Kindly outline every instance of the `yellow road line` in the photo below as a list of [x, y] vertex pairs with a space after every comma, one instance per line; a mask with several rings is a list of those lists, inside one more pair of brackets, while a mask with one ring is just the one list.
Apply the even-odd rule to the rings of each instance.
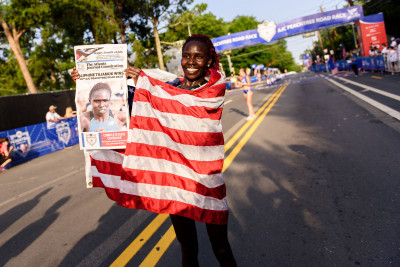
[[381, 79], [382, 79], [382, 77], [376, 76], [371, 76], [372, 78]]
[[160, 259], [166, 251], [170, 245], [176, 237], [173, 226], [171, 226], [155, 246], [152, 250], [146, 257], [143, 262], [138, 266], [141, 267], [155, 266]]
[[223, 172], [228, 168], [233, 161], [236, 156], [246, 143], [258, 127], [262, 121], [271, 109], [285, 89], [286, 89], [287, 85], [286, 86], [282, 88], [276, 96], [270, 105], [266, 108], [262, 114], [255, 122], [251, 127], [249, 130], [239, 142], [229, 155], [226, 157], [224, 161]]
[[170, 215], [166, 214], [158, 214], [153, 220], [137, 237], [121, 254], [110, 266], [111, 267], [121, 267], [126, 265], [140, 249], [150, 238], [164, 222], [168, 217]]
[[[247, 121], [239, 130], [225, 145], [225, 152], [229, 150], [233, 144], [237, 141], [252, 123], [254, 121]], [[260, 113], [264, 110], [266, 106], [268, 106], [275, 96], [283, 87], [283, 86], [279, 88], [268, 100], [256, 113], [256, 118], [258, 117]]]
[[[167, 218], [169, 214], [158, 214], [153, 220], [139, 235], [122, 253], [109, 267], [121, 267], [126, 265], [136, 254], [140, 249], [158, 229]], [[279, 88], [259, 110], [256, 114], [257, 118], [254, 124], [224, 161], [223, 173], [227, 169], [241, 149], [251, 136], [285, 89], [287, 85]], [[173, 226], [171, 226], [140, 265], [142, 267], [155, 266], [161, 258], [176, 237]], [[252, 121], [248, 121], [229, 142], [231, 147], [244, 132], [251, 125]], [[233, 138], [237, 138], [235, 141], [231, 142]], [[269, 102], [272, 105], [268, 106]], [[263, 112], [261, 116], [258, 115]], [[226, 160], [228, 163], [224, 164]]]

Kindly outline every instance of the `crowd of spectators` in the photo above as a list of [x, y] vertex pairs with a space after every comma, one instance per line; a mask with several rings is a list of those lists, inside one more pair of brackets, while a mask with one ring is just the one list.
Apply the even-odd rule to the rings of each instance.
[[400, 71], [399, 67], [400, 63], [400, 39], [395, 39], [397, 38], [392, 37], [390, 41], [390, 45], [389, 46], [385, 43], [382, 44], [382, 49], [381, 49], [377, 46], [370, 46], [369, 53], [369, 57], [373, 58], [382, 55], [384, 59], [385, 63], [385, 68], [387, 71], [392, 73], [392, 75]]

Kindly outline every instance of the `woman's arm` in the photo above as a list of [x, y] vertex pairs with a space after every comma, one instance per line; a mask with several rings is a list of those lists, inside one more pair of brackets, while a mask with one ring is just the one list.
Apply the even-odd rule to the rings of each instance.
[[78, 71], [77, 72], [76, 67], [74, 67], [72, 72], [71, 75], [72, 78], [75, 83], [76, 83], [76, 80], [80, 78]]
[[132, 78], [135, 84], [136, 85], [138, 78], [140, 75], [141, 69], [131, 66], [129, 66], [125, 71], [127, 79], [128, 78]]

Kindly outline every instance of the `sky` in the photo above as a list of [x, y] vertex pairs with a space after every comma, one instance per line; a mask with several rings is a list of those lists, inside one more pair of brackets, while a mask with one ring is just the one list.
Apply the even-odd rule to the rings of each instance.
[[[348, 2], [344, 0], [261, 0], [251, 0], [247, 1], [243, 0], [194, 0], [193, 4], [189, 7], [192, 7], [197, 4], [204, 3], [208, 5], [206, 12], [209, 12], [213, 14], [218, 18], [222, 18], [225, 22], [231, 22], [237, 15], [254, 16], [257, 20], [261, 22], [265, 20], [270, 21], [274, 21], [276, 24], [305, 16], [315, 14], [321, 12], [320, 7], [321, 5], [324, 11], [328, 11], [343, 8]], [[317, 36], [305, 38], [301, 35], [286, 38], [288, 50], [291, 52], [296, 62], [301, 63], [300, 54], [302, 53], [307, 49], [311, 49], [313, 41], [317, 41]]]

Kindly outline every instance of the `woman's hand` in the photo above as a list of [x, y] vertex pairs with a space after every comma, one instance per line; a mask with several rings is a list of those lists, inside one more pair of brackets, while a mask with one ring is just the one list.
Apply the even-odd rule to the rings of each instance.
[[125, 71], [127, 79], [128, 78], [132, 78], [135, 84], [136, 85], [138, 78], [140, 75], [141, 69], [135, 67], [129, 66]]
[[77, 72], [76, 67], [74, 67], [72, 72], [71, 75], [72, 78], [75, 83], [76, 83], [76, 80], [80, 78], [78, 71]]

